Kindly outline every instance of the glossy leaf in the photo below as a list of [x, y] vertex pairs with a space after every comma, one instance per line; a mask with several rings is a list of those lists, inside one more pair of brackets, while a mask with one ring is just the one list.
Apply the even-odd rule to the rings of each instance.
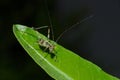
[[[106, 73], [100, 68], [91, 62], [77, 55], [73, 52], [59, 45], [53, 41], [50, 40], [43, 35], [38, 32], [32, 28], [26, 27], [28, 26], [18, 25], [14, 25], [13, 27], [13, 31], [17, 39], [23, 47], [28, 53], [37, 64], [41, 67], [53, 78], [57, 80], [119, 80], [119, 79], [110, 75]], [[46, 47], [41, 48], [41, 45], [38, 43], [40, 39], [45, 40], [43, 41], [49, 42], [50, 45], [54, 46], [54, 48], [51, 53], [49, 50], [50, 49], [43, 49]]]

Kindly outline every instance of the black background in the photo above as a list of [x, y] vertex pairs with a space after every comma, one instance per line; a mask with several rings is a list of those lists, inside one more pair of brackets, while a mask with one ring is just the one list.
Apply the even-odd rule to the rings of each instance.
[[[15, 0], [0, 0], [0, 80], [50, 80], [54, 80], [48, 76], [28, 55], [18, 42], [15, 37], [12, 31], [12, 25], [15, 24], [21, 24], [32, 27], [38, 27], [46, 25], [49, 25], [48, 12], [46, 7], [48, 6], [48, 8], [51, 18], [53, 24], [55, 40], [59, 35], [59, 34], [70, 27], [77, 22], [79, 22], [84, 19], [92, 15], [93, 15], [93, 17], [86, 20], [65, 33], [60, 39], [58, 43], [71, 50], [75, 52], [82, 57], [83, 57], [91, 61], [99, 66], [105, 71], [109, 73], [118, 77], [120, 77], [120, 57], [120, 20], [119, 22], [120, 16], [120, 4], [119, 0], [54, 0], [48, 0], [46, 5], [45, 0], [19, 0], [21, 1]], [[47, 30], [41, 30], [40, 32], [46, 35], [47, 35]]]

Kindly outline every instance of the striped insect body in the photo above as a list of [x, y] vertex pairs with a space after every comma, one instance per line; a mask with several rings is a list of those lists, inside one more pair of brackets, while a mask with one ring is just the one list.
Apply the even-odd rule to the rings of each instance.
[[54, 53], [54, 50], [55, 46], [51, 43], [48, 41], [43, 39], [39, 39], [38, 42], [39, 45], [45, 48], [45, 50], [48, 49], [50, 53]]

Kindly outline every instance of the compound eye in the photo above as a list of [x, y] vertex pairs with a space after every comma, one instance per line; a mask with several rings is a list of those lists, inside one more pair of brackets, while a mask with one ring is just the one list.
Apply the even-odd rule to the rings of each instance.
[[42, 39], [39, 39], [39, 41], [42, 41]]

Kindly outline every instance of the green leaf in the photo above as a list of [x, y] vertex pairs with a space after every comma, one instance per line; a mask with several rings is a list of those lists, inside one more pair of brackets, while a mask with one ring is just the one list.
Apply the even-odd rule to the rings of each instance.
[[[13, 31], [17, 39], [23, 47], [28, 53], [37, 64], [41, 67], [53, 78], [57, 80], [119, 80], [119, 79], [110, 75], [106, 73], [100, 68], [98, 66], [87, 60], [82, 58], [71, 51], [66, 49], [63, 47], [59, 45], [53, 41], [50, 40], [43, 35], [36, 31], [32, 28], [31, 28], [21, 25], [15, 24], [17, 25], [13, 25]], [[45, 45], [45, 46], [42, 45], [38, 43], [40, 42], [38, 41], [41, 39], [49, 44], [46, 44]], [[54, 47], [51, 51], [44, 49], [46, 46], [47, 45], [48, 47], [49, 48]], [[40, 46], [43, 46], [43, 49], [42, 47]]]

